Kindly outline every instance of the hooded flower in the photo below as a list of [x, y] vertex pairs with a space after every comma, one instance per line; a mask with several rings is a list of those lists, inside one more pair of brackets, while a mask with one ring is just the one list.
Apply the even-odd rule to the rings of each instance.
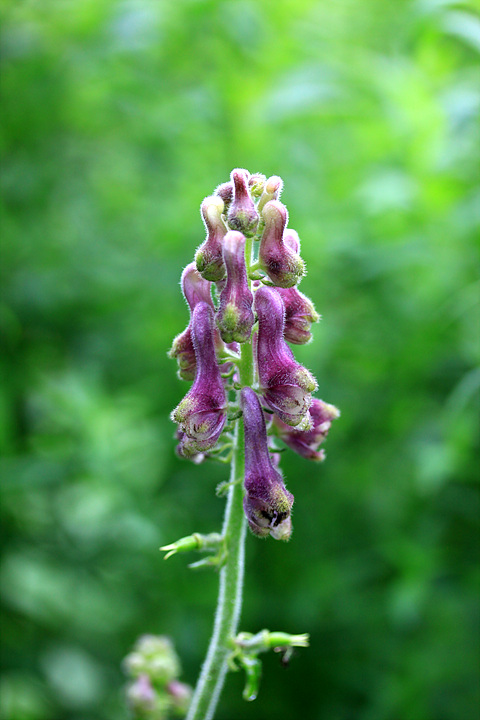
[[253, 296], [248, 286], [245, 261], [245, 238], [241, 233], [234, 231], [229, 231], [224, 240], [224, 260], [227, 270], [227, 279], [220, 293], [220, 304], [217, 316], [217, 324], [222, 338], [226, 343], [237, 342], [244, 342], [249, 341], [254, 320], [254, 316], [252, 308]]
[[[188, 380], [194, 380], [196, 368], [196, 363], [191, 330], [191, 318], [188, 326], [184, 331], [175, 337], [171, 348], [168, 354], [170, 358], [176, 358], [179, 366], [178, 374], [181, 379]], [[213, 302], [211, 297], [210, 282], [204, 280], [197, 270], [195, 263], [190, 263], [184, 270], [182, 274], [181, 281], [182, 292], [188, 304], [191, 317], [196, 304], [201, 301], [208, 303], [213, 308]], [[216, 345], [221, 344], [220, 338], [216, 338]]]
[[197, 249], [195, 257], [196, 265], [197, 269], [206, 280], [213, 281], [221, 280], [224, 276], [225, 272], [225, 267], [223, 262], [222, 247], [223, 238], [227, 231], [225, 224], [222, 218], [222, 214], [224, 210], [224, 202], [218, 194], [204, 199], [201, 206], [201, 213], [207, 232], [207, 237], [201, 246]]
[[212, 308], [206, 302], [199, 302], [193, 312], [191, 328], [196, 360], [196, 373], [195, 380], [190, 390], [171, 415], [172, 420], [180, 425], [181, 430], [195, 443], [189, 443], [191, 455], [194, 450], [201, 452], [212, 448], [216, 443], [225, 425], [227, 414], [227, 404], [225, 390], [214, 348], [214, 316]]
[[284, 339], [284, 309], [281, 297], [275, 289], [263, 286], [258, 289], [255, 296], [255, 307], [259, 324], [256, 342], [256, 360], [259, 379], [260, 391], [269, 407], [288, 425], [305, 427], [309, 424], [308, 411], [312, 401], [311, 394], [317, 387], [317, 383], [309, 371], [295, 361], [293, 354]]
[[249, 192], [248, 185], [250, 174], [245, 169], [236, 169], [231, 172], [231, 177], [234, 187], [234, 197], [229, 208], [227, 218], [229, 227], [234, 230], [241, 232], [249, 238], [255, 234], [259, 220], [259, 216]]
[[250, 528], [254, 534], [265, 537], [269, 535], [276, 539], [288, 540], [291, 533], [291, 519], [290, 514], [294, 499], [292, 494], [286, 490], [281, 473], [272, 465], [267, 444], [267, 437], [264, 416], [257, 395], [251, 388], [246, 387], [241, 390], [241, 403], [245, 433], [245, 486], [244, 509]]
[[280, 295], [284, 304], [285, 312], [285, 317], [284, 338], [289, 342], [296, 344], [304, 344], [309, 342], [312, 338], [311, 329], [311, 324], [318, 321], [320, 317], [316, 311], [311, 301], [294, 287], [289, 288], [277, 288], [277, 291]]
[[316, 461], [323, 461], [325, 457], [324, 450], [318, 450], [318, 446], [323, 442], [328, 434], [332, 421], [340, 416], [340, 412], [335, 406], [328, 404], [317, 398], [313, 398], [312, 404], [309, 411], [312, 421], [312, 428], [304, 431], [300, 431], [285, 424], [274, 415], [273, 418], [273, 427], [276, 433], [285, 443], [289, 447], [304, 458], [310, 459]]
[[281, 287], [293, 287], [305, 273], [305, 266], [303, 260], [289, 245], [284, 242], [284, 233], [288, 218], [287, 208], [281, 203], [275, 199], [266, 204], [262, 212], [262, 216], [265, 224], [259, 251], [259, 265], [267, 274], [274, 285]]

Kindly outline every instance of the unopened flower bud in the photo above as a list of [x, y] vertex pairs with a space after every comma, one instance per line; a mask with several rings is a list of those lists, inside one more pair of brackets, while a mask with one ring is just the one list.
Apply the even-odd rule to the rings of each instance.
[[156, 709], [157, 701], [157, 696], [153, 688], [149, 677], [145, 674], [141, 674], [134, 682], [130, 683], [127, 689], [127, 702], [130, 709], [136, 717], [148, 717]]
[[132, 678], [138, 678], [145, 675], [153, 682], [160, 685], [168, 683], [179, 675], [181, 670], [177, 655], [169, 638], [164, 636], [157, 636], [147, 634], [140, 637], [135, 645], [133, 652], [126, 656], [123, 664], [125, 672]]
[[340, 412], [335, 406], [328, 404], [317, 398], [313, 398], [309, 411], [312, 422], [312, 427], [310, 430], [300, 431], [287, 425], [274, 415], [273, 420], [273, 427], [278, 435], [286, 445], [304, 458], [316, 461], [323, 461], [325, 456], [323, 450], [318, 450], [319, 445], [323, 442], [328, 434], [332, 421], [340, 416]]
[[248, 179], [249, 175], [244, 169], [234, 169], [231, 174], [231, 178], [234, 185], [234, 198], [229, 208], [227, 218], [229, 227], [242, 233], [249, 238], [255, 234], [259, 220], [259, 216], [249, 192], [248, 187]]
[[264, 189], [266, 179], [265, 175], [259, 173], [255, 173], [250, 176], [248, 183], [250, 190], [250, 192], [253, 197], [260, 197]]
[[[213, 308], [213, 302], [211, 296], [210, 282], [206, 280], [198, 273], [195, 263], [190, 263], [183, 271], [181, 279], [181, 286], [183, 294], [188, 305], [191, 316], [196, 304], [201, 301], [206, 302]], [[196, 366], [195, 355], [191, 333], [191, 320], [183, 332], [176, 336], [173, 342], [172, 347], [168, 353], [169, 357], [177, 359], [179, 369], [178, 373], [180, 378], [186, 380], [193, 380], [195, 376]]]
[[307, 413], [312, 401], [311, 394], [317, 387], [316, 381], [309, 371], [296, 362], [292, 352], [284, 339], [284, 307], [281, 297], [275, 289], [264, 286], [258, 289], [255, 296], [255, 307], [259, 324], [256, 342], [256, 359], [259, 379], [260, 391], [269, 407], [288, 425], [297, 426], [309, 419]]
[[167, 691], [172, 704], [174, 713], [177, 715], [182, 716], [186, 715], [191, 701], [192, 693], [192, 688], [188, 685], [177, 680], [173, 680], [167, 687]]
[[223, 238], [227, 231], [225, 224], [222, 218], [222, 214], [224, 210], [224, 202], [220, 196], [216, 195], [205, 198], [201, 206], [201, 213], [207, 232], [207, 237], [201, 246], [197, 249], [195, 257], [196, 265], [197, 269], [206, 280], [213, 281], [221, 280], [224, 276], [225, 272], [225, 267], [223, 262], [222, 247]]
[[267, 274], [274, 285], [281, 287], [293, 287], [305, 273], [305, 266], [301, 257], [284, 242], [284, 232], [288, 219], [288, 215], [286, 207], [278, 201], [272, 200], [265, 205], [262, 214], [265, 226], [261, 241], [259, 253], [259, 265]]
[[260, 212], [267, 203], [272, 200], [278, 200], [280, 196], [281, 192], [283, 188], [283, 180], [278, 176], [272, 176], [265, 181], [263, 192], [258, 203], [258, 211]]
[[241, 402], [245, 432], [245, 485], [244, 510], [251, 529], [254, 534], [264, 537], [270, 535], [276, 539], [288, 540], [290, 536], [292, 527], [290, 514], [294, 499], [292, 494], [286, 490], [281, 473], [273, 467], [268, 450], [265, 422], [263, 412], [256, 394], [251, 388], [246, 387], [241, 390]]
[[219, 196], [223, 200], [224, 204], [224, 213], [226, 213], [233, 199], [234, 192], [234, 188], [233, 184], [230, 180], [229, 182], [223, 183], [216, 188], [214, 194]]
[[190, 390], [171, 415], [172, 420], [178, 423], [185, 434], [194, 441], [197, 451], [201, 452], [214, 447], [225, 425], [227, 414], [226, 410], [227, 406], [225, 390], [219, 366], [216, 358], [214, 344], [214, 317], [212, 308], [206, 302], [199, 302], [193, 312], [191, 328], [196, 360], [196, 373], [195, 380]]
[[254, 322], [254, 316], [252, 308], [253, 296], [248, 286], [245, 261], [245, 238], [240, 232], [229, 231], [224, 239], [224, 259], [227, 270], [227, 280], [220, 294], [220, 304], [217, 316], [217, 324], [222, 338], [226, 343], [237, 342], [245, 342], [249, 340]]
[[296, 344], [304, 344], [309, 342], [312, 338], [311, 329], [311, 324], [318, 321], [320, 317], [316, 311], [312, 302], [294, 286], [290, 288], [277, 288], [277, 291], [280, 295], [284, 304], [285, 312], [284, 338], [289, 342]]

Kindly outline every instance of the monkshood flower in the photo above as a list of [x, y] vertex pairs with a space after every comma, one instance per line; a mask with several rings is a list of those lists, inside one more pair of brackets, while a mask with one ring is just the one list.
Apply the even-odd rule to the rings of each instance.
[[227, 403], [225, 389], [219, 366], [216, 358], [214, 344], [214, 314], [212, 308], [206, 302], [200, 302], [195, 307], [192, 317], [191, 329], [195, 352], [196, 362], [196, 373], [195, 380], [190, 390], [171, 415], [171, 419], [178, 424], [187, 437], [193, 441], [191, 448], [195, 447], [197, 453], [213, 448], [224, 428], [227, 416]]
[[201, 205], [201, 213], [207, 232], [207, 236], [205, 240], [196, 252], [195, 259], [197, 269], [206, 280], [213, 281], [221, 280], [224, 276], [225, 272], [222, 250], [223, 238], [227, 231], [222, 215], [224, 211], [224, 202], [220, 196], [216, 195], [205, 198]]
[[265, 422], [262, 409], [256, 394], [251, 388], [244, 387], [241, 392], [241, 403], [245, 432], [245, 484], [244, 509], [250, 528], [254, 534], [265, 537], [270, 535], [275, 539], [288, 540], [292, 530], [290, 514], [294, 499], [292, 494], [286, 490], [281, 474], [272, 464], [268, 448]]
[[280, 295], [284, 304], [285, 312], [285, 317], [284, 336], [285, 340], [294, 344], [304, 344], [309, 342], [312, 338], [311, 329], [311, 323], [319, 321], [320, 316], [316, 311], [312, 302], [294, 286], [290, 288], [277, 288], [277, 291]]
[[258, 259], [260, 267], [264, 270], [274, 285], [281, 287], [292, 287], [305, 275], [305, 266], [301, 257], [288, 245], [284, 241], [284, 233], [288, 218], [287, 208], [280, 202], [276, 200], [272, 200], [265, 205], [262, 212], [262, 216], [265, 226], [261, 240]]
[[190, 321], [187, 327], [183, 332], [176, 336], [169, 352], [169, 357], [177, 359], [179, 369], [178, 374], [181, 379], [188, 380], [193, 380], [195, 376], [196, 366], [195, 354], [191, 332], [191, 317], [194, 309], [197, 304], [202, 301], [208, 303], [213, 308], [213, 302], [211, 296], [210, 282], [204, 280], [197, 270], [195, 263], [190, 263], [183, 271], [181, 279], [181, 285], [182, 291], [190, 311]]
[[222, 338], [226, 343], [237, 342], [243, 343], [249, 340], [254, 322], [254, 316], [252, 308], [253, 296], [248, 284], [245, 261], [245, 238], [240, 232], [230, 231], [225, 235], [223, 251], [224, 259], [227, 270], [227, 279], [220, 293], [219, 308], [217, 315], [217, 324]]
[[323, 450], [318, 450], [319, 445], [323, 442], [328, 434], [332, 421], [340, 416], [340, 412], [336, 407], [317, 398], [313, 398], [309, 411], [312, 421], [312, 427], [310, 430], [300, 431], [287, 425], [274, 415], [272, 425], [276, 433], [288, 447], [303, 457], [309, 459], [316, 461], [322, 461], [326, 458]]
[[234, 197], [228, 210], [227, 220], [229, 227], [242, 233], [247, 237], [251, 237], [255, 234], [259, 220], [259, 216], [248, 188], [248, 182], [250, 175], [245, 169], [234, 169], [231, 173], [231, 177], [234, 187]]
[[301, 425], [302, 429], [309, 426], [308, 411], [312, 402], [311, 393], [317, 389], [317, 383], [312, 374], [296, 361], [291, 350], [284, 339], [284, 308], [282, 299], [276, 289], [263, 286], [256, 291], [254, 304], [258, 319], [258, 333], [256, 341], [256, 363], [258, 372], [260, 391], [269, 407], [275, 412], [282, 421], [291, 426]]

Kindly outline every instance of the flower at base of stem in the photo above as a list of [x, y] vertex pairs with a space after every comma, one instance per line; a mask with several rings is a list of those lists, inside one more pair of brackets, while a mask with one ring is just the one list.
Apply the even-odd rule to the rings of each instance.
[[272, 464], [268, 448], [265, 422], [263, 412], [256, 394], [251, 388], [246, 387], [241, 390], [241, 402], [245, 432], [245, 477], [244, 481], [245, 493], [243, 505], [250, 528], [254, 534], [263, 537], [270, 535], [275, 539], [288, 540], [292, 532], [291, 518], [290, 514], [294, 499], [292, 494], [286, 490], [281, 473]]

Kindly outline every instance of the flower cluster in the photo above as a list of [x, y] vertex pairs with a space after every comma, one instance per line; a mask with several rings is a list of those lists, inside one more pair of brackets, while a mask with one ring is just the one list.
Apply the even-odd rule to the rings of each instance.
[[[278, 464], [278, 448], [270, 446], [273, 435], [306, 459], [324, 460], [324, 452], [317, 449], [325, 438], [332, 422], [339, 414], [337, 408], [311, 396], [318, 386], [312, 374], [296, 360], [288, 343], [305, 344], [311, 340], [311, 325], [320, 318], [312, 303], [297, 287], [305, 272], [298, 234], [288, 226], [288, 211], [279, 198], [283, 185], [281, 178], [234, 169], [229, 182], [221, 184], [200, 206], [207, 235], [195, 253], [195, 261], [185, 268], [181, 280], [182, 290], [190, 311], [190, 320], [186, 329], [175, 338], [169, 354], [178, 361], [180, 379], [194, 380], [190, 390], [172, 413], [172, 419], [177, 425], [178, 455], [200, 462], [209, 457], [222, 458], [222, 452], [232, 446], [232, 423], [241, 414], [243, 419], [245, 443], [244, 509], [251, 530], [257, 535], [287, 540], [291, 533], [291, 511], [294, 496], [287, 491]], [[254, 378], [244, 383], [244, 345], [253, 347]]]
[[173, 716], [182, 717], [186, 714], [191, 698], [192, 691], [191, 687], [179, 681], [178, 677], [181, 672], [180, 662], [170, 639], [165, 636], [143, 635], [138, 639], [132, 652], [127, 655], [123, 662], [123, 667], [129, 681], [126, 691], [128, 705], [135, 720], [165, 720]]

